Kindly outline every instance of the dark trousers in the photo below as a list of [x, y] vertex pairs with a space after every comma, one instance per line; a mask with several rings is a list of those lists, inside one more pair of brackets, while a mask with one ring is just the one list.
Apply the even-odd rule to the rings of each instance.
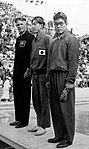
[[60, 100], [60, 96], [65, 86], [67, 74], [66, 72], [51, 72], [50, 75], [50, 103], [51, 111], [53, 126], [55, 134], [56, 137], [68, 139], [67, 140], [72, 143], [73, 141], [75, 130], [75, 88], [72, 89], [69, 93], [67, 99], [67, 101], [61, 102]]
[[14, 99], [15, 113], [15, 117], [16, 121], [19, 121], [25, 124], [28, 124], [29, 122], [30, 106], [31, 90], [31, 83], [29, 79], [28, 83], [23, 77], [19, 77], [18, 75], [13, 75], [13, 87]]
[[45, 74], [40, 74], [38, 75], [36, 74], [32, 76], [32, 94], [33, 106], [35, 110], [37, 117], [37, 125], [44, 128], [49, 127], [50, 127], [50, 117], [49, 102], [48, 95], [46, 86], [45, 85]]

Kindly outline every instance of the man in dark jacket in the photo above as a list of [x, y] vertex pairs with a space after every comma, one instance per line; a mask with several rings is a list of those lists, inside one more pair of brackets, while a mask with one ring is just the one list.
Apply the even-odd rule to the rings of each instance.
[[54, 35], [56, 35], [52, 44], [51, 45], [49, 58], [49, 64], [48, 69], [49, 67], [49, 72], [50, 98], [50, 102], [51, 112], [55, 137], [47, 140], [50, 143], [55, 143], [59, 142], [59, 144], [55, 147], [59, 148], [63, 148], [68, 146], [72, 144], [73, 142], [74, 135], [75, 131], [75, 88], [74, 86], [75, 80], [77, 73], [78, 64], [79, 50], [79, 44], [77, 38], [67, 30], [67, 17], [64, 13], [60, 12], [58, 12], [54, 17], [54, 22], [56, 34]]
[[15, 50], [16, 48], [15, 53], [14, 67], [13, 78], [13, 89], [14, 97], [15, 115], [15, 122], [10, 123], [11, 126], [15, 126], [15, 128], [19, 128], [27, 126], [29, 122], [30, 103], [31, 89], [30, 91], [31, 85], [30, 78], [27, 82], [26, 75], [25, 71], [26, 72], [30, 65], [30, 61], [31, 45], [32, 41], [34, 37], [34, 36], [26, 30], [26, 19], [22, 17], [18, 18], [16, 18], [15, 22], [20, 35], [17, 39], [16, 41]]
[[42, 135], [46, 132], [46, 128], [49, 127], [50, 127], [50, 117], [49, 104], [49, 100], [46, 85], [47, 64], [47, 61], [49, 49], [52, 40], [51, 36], [50, 36], [45, 33], [44, 24], [45, 26], [44, 19], [42, 17], [38, 16], [34, 18], [33, 18], [32, 22], [32, 26], [33, 30], [36, 35], [36, 38], [33, 40], [32, 45], [31, 61], [30, 65], [32, 73], [32, 96], [33, 104], [37, 117], [37, 126], [33, 127], [34, 128], [27, 130], [30, 132], [35, 132], [36, 137], [37, 136]]

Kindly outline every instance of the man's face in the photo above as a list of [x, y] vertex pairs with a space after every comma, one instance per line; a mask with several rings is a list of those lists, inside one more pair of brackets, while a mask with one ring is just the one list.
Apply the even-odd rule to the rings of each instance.
[[33, 20], [32, 25], [32, 29], [34, 33], [36, 33], [40, 31], [41, 28], [42, 30], [42, 24], [39, 23], [35, 20]]
[[26, 31], [26, 22], [24, 21], [18, 20], [16, 24], [17, 30], [18, 28], [19, 33], [24, 33], [22, 32]]
[[63, 19], [60, 18], [54, 21], [55, 28], [55, 31], [60, 34], [61, 34], [67, 29], [67, 25]]

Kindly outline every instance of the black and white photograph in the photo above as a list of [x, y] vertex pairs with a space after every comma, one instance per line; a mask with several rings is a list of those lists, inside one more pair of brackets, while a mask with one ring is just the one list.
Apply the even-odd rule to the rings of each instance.
[[88, 149], [89, 147], [89, 0], [42, 0], [0, 0], [0, 149], [58, 149], [56, 148], [65, 149]]

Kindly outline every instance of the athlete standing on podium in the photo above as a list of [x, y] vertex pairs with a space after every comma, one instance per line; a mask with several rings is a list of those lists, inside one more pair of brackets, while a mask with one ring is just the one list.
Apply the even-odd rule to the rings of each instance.
[[15, 122], [10, 123], [11, 126], [15, 126], [15, 128], [19, 128], [27, 126], [29, 122], [30, 103], [31, 91], [31, 82], [30, 78], [28, 81], [26, 78], [26, 73], [30, 65], [30, 60], [31, 46], [32, 41], [34, 38], [34, 36], [30, 33], [27, 31], [26, 20], [25, 18], [21, 17], [20, 18], [16, 18], [15, 22], [16, 24], [17, 30], [18, 28], [19, 34], [20, 36], [16, 39], [15, 52], [14, 68], [13, 77], [13, 91], [14, 97], [15, 115]]

